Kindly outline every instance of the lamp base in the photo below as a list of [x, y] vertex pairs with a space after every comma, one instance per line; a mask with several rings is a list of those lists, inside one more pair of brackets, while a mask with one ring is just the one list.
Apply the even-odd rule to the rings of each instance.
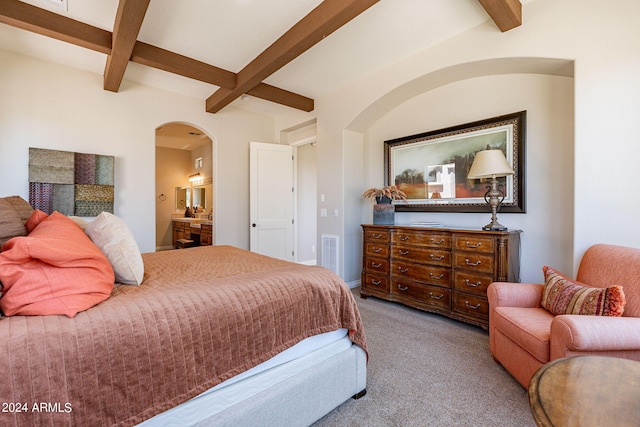
[[494, 221], [482, 227], [482, 230], [489, 231], [507, 231], [508, 229], [507, 227], [502, 225], [496, 221]]
[[492, 215], [491, 222], [483, 227], [482, 229], [486, 231], [505, 231], [508, 229], [497, 221], [497, 212], [501, 204], [505, 197], [505, 195], [501, 188], [495, 175], [492, 178], [491, 185], [485, 194], [484, 199], [490, 206]]

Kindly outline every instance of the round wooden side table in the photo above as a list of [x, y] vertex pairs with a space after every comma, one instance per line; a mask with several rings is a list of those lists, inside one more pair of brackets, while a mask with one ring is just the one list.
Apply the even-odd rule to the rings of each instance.
[[595, 356], [580, 356], [558, 359], [543, 366], [533, 376], [528, 388], [530, 405], [534, 419], [539, 427], [563, 427], [640, 426], [640, 362], [619, 358]]

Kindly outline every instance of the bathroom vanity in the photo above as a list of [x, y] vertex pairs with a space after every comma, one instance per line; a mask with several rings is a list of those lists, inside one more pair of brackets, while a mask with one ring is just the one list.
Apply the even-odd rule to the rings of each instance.
[[213, 231], [212, 220], [196, 218], [172, 218], [172, 232], [173, 236], [172, 241], [174, 248], [185, 247], [184, 245], [179, 245], [178, 240], [190, 240], [194, 242], [189, 246], [201, 246], [212, 245], [213, 239]]

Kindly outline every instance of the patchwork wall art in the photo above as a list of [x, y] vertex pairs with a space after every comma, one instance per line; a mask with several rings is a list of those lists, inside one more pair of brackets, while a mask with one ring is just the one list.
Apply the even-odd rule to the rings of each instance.
[[72, 215], [84, 217], [94, 217], [104, 211], [114, 213], [114, 156], [79, 153], [57, 150], [34, 148], [29, 147], [29, 202], [35, 209], [39, 209], [49, 214], [55, 211], [68, 215]]

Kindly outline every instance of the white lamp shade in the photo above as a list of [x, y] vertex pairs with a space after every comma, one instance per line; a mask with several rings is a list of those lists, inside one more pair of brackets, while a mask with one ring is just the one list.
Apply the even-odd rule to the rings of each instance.
[[477, 152], [473, 163], [469, 171], [467, 178], [470, 179], [477, 179], [498, 176], [514, 175], [514, 171], [508, 163], [502, 151], [495, 149], [493, 150], [486, 150]]

